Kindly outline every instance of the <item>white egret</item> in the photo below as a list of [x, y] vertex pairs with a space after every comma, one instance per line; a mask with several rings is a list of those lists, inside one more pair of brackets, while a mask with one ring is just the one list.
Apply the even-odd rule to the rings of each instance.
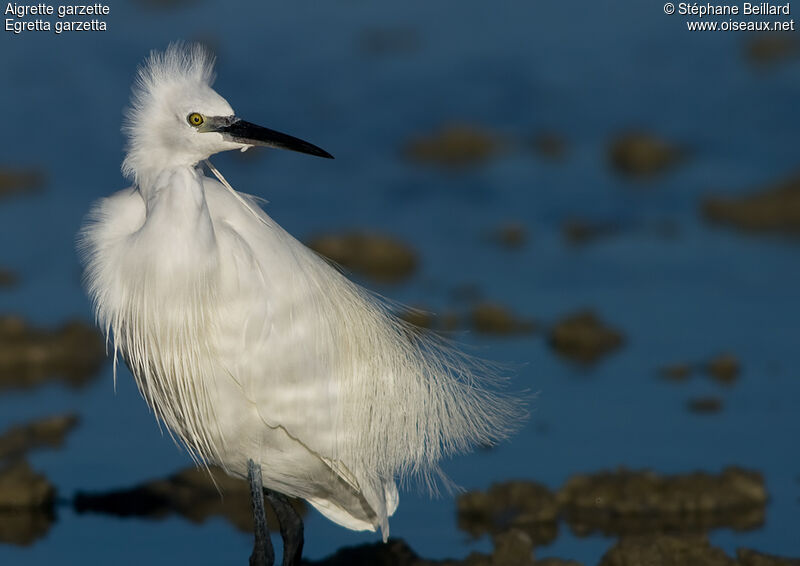
[[264, 518], [263, 492], [277, 510], [284, 540], [283, 565], [298, 564], [302, 550], [302, 524], [283, 495], [303, 498], [332, 521], [350, 529], [389, 532], [388, 518], [398, 507], [397, 481], [409, 477], [430, 481], [440, 475], [439, 458], [505, 437], [523, 414], [518, 402], [485, 386], [480, 366], [430, 335], [417, 333], [391, 313], [385, 303], [358, 286], [275, 224], [252, 197], [235, 191], [208, 162], [219, 181], [203, 175], [201, 163], [214, 153], [257, 146], [279, 147], [322, 157], [332, 156], [312, 144], [238, 119], [228, 102], [212, 89], [213, 58], [198, 45], [171, 44], [164, 53], [153, 52], [139, 70], [124, 128], [129, 141], [122, 169], [134, 185], [96, 203], [81, 231], [79, 242], [85, 266], [85, 281], [99, 324], [113, 345], [115, 374], [118, 354], [127, 362], [142, 395], [157, 418], [200, 464], [219, 464], [230, 474], [250, 479], [256, 523], [256, 542], [250, 564], [271, 564], [274, 557]]

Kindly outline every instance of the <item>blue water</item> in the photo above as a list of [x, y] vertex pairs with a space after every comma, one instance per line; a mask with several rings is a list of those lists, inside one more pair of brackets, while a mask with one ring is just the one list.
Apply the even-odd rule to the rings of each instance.
[[[270, 200], [269, 213], [298, 237], [349, 227], [376, 228], [398, 236], [419, 250], [422, 267], [409, 283], [375, 289], [395, 299], [441, 311], [453, 307], [452, 289], [474, 284], [486, 295], [546, 324], [585, 306], [626, 334], [626, 347], [588, 369], [558, 359], [540, 335], [498, 340], [466, 333], [456, 335], [488, 359], [520, 365], [513, 386], [537, 392], [530, 423], [507, 445], [447, 462], [446, 471], [465, 488], [485, 488], [495, 481], [526, 477], [556, 488], [573, 474], [623, 466], [676, 473], [738, 465], [763, 472], [770, 497], [764, 528], [748, 532], [714, 531], [711, 540], [730, 552], [742, 545], [777, 554], [800, 555], [800, 459], [798, 455], [800, 382], [796, 362], [800, 332], [798, 240], [748, 236], [705, 224], [698, 212], [702, 196], [714, 192], [736, 194], [791, 174], [800, 164], [800, 63], [796, 60], [760, 69], [745, 58], [746, 33], [688, 33], [680, 16], [666, 16], [655, 2], [409, 2], [390, 4], [351, 0], [327, 3], [192, 2], [164, 10], [133, 2], [113, 4], [107, 32], [0, 34], [1, 164], [41, 167], [49, 177], [44, 193], [0, 201], [0, 265], [18, 271], [23, 284], [0, 294], [0, 312], [19, 312], [38, 325], [55, 325], [69, 317], [91, 317], [81, 286], [72, 238], [92, 201], [127, 184], [119, 172], [124, 143], [119, 128], [135, 67], [148, 51], [176, 39], [202, 39], [217, 48], [219, 62], [217, 87], [242, 117], [304, 138], [334, 153], [335, 162], [270, 151], [253, 160], [221, 155], [214, 161], [234, 186]], [[108, 364], [97, 381], [77, 392], [57, 385], [0, 396], [0, 426], [63, 411], [76, 411], [84, 420], [61, 451], [35, 453], [30, 459], [67, 497], [76, 491], [112, 489], [171, 474], [189, 462], [158, 429], [126, 372], [122, 371], [115, 395]], [[63, 507], [51, 532], [29, 549], [0, 545], [0, 564], [169, 564], [191, 560], [195, 564], [244, 563], [252, 540], [219, 518], [197, 526], [176, 518], [155, 522], [77, 515]], [[507, 150], [485, 164], [455, 172], [411, 163], [401, 156], [405, 142], [451, 121], [477, 124], [507, 139]], [[454, 502], [405, 493], [391, 529], [425, 557], [461, 556], [491, 547], [486, 540], [471, 542], [456, 527]], [[622, 179], [607, 165], [606, 148], [615, 133], [641, 127], [686, 147], [690, 157], [676, 169], [647, 183]], [[735, 353], [744, 368], [738, 383], [727, 389], [700, 377], [678, 385], [657, 378], [657, 368], [669, 363], [706, 360], [725, 350]], [[375, 536], [349, 532], [312, 513], [307, 520], [306, 557], [319, 558], [342, 546], [377, 540]], [[578, 539], [562, 524], [558, 540], [536, 554], [595, 562], [614, 541], [598, 536]], [[561, 223], [576, 216], [619, 225], [617, 234], [577, 249], [562, 241]], [[396, 53], [372, 54], [362, 48], [365, 30], [409, 30], [419, 43]], [[566, 158], [558, 163], [540, 159], [524, 143], [541, 130], [557, 131], [568, 141]], [[501, 250], [485, 235], [507, 219], [524, 223], [531, 238], [520, 251]], [[685, 410], [688, 398], [719, 395], [725, 406], [719, 415], [694, 415]], [[665, 238], [650, 227], [664, 221], [677, 225], [677, 237]]]

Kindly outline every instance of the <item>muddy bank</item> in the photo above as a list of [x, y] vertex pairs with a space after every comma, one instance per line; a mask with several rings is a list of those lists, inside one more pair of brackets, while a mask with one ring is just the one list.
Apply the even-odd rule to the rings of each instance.
[[708, 221], [752, 233], [777, 233], [795, 236], [800, 235], [800, 174], [784, 181], [758, 188], [742, 196], [710, 196], [703, 200], [701, 209], [703, 217]]
[[703, 373], [717, 382], [724, 385], [733, 385], [738, 379], [742, 370], [741, 363], [736, 355], [729, 353], [722, 353], [706, 361], [696, 362], [679, 362], [666, 365], [659, 370], [659, 374], [664, 378], [675, 382], [686, 381], [696, 373]]
[[0, 268], [0, 289], [9, 289], [15, 287], [18, 283], [19, 279], [15, 273], [11, 271], [6, 269]]
[[600, 566], [688, 566], [800, 566], [800, 560], [769, 555], [745, 548], [738, 548], [736, 558], [728, 556], [722, 549], [712, 546], [706, 536], [674, 536], [661, 534], [652, 536], [632, 537], [625, 537], [618, 541], [601, 559]]
[[418, 264], [417, 254], [411, 247], [395, 238], [382, 234], [360, 231], [335, 234], [328, 234], [312, 237], [307, 243], [308, 247], [338, 264], [376, 282], [385, 283], [394, 283], [407, 279], [416, 271]]
[[[174, 514], [179, 515], [194, 523], [201, 523], [213, 516], [222, 516], [242, 532], [252, 532], [253, 528], [249, 486], [245, 480], [231, 477], [219, 468], [212, 467], [210, 471], [214, 479], [205, 470], [191, 467], [166, 478], [148, 482], [129, 488], [100, 493], [80, 492], [74, 497], [73, 506], [77, 513], [96, 513], [124, 517], [137, 517], [153, 519], [162, 519]], [[267, 505], [268, 522], [272, 530], [278, 529], [277, 519], [271, 508]], [[299, 500], [289, 499], [302, 517], [306, 512], [305, 504]]]
[[25, 460], [17, 460], [0, 466], [0, 542], [26, 546], [32, 544], [47, 533], [55, 520], [54, 505], [56, 489], [45, 476], [34, 471]]
[[687, 565], [698, 566], [736, 566], [736, 561], [729, 557], [721, 549], [711, 546], [707, 538], [702, 536], [692, 537], [680, 537], [659, 535], [647, 537], [626, 537], [618, 541], [601, 559], [600, 566], [625, 566], [658, 565], [683, 566]]
[[713, 528], [728, 527], [738, 530], [753, 529], [763, 524], [766, 503], [768, 497], [762, 476], [758, 473], [737, 468], [727, 468], [719, 475], [702, 472], [664, 477], [649, 471], [630, 471], [626, 470], [574, 476], [562, 487], [557, 496], [562, 511], [572, 530], [580, 536], [596, 532], [612, 535], [621, 535], [667, 532], [702, 533]]
[[621, 347], [624, 341], [623, 336], [620, 332], [604, 323], [591, 311], [581, 311], [564, 317], [551, 328], [549, 341], [552, 347], [560, 356], [585, 364], [596, 362], [602, 357]]
[[[705, 536], [691, 535], [677, 536], [661, 535], [625, 537], [612, 544], [599, 562], [599, 566], [800, 566], [800, 560], [769, 555], [745, 548], [738, 549], [736, 558], [730, 557], [721, 549], [711, 545]], [[557, 558], [535, 559], [534, 553], [524, 535], [517, 531], [511, 531], [507, 536], [494, 539], [494, 548], [492, 554], [472, 553], [462, 560], [429, 560], [419, 557], [406, 542], [400, 539], [391, 539], [387, 544], [375, 543], [343, 548], [330, 556], [318, 561], [303, 561], [306, 566], [582, 566], [579, 562]]]
[[489, 237], [490, 241], [500, 247], [509, 250], [517, 250], [523, 248], [528, 239], [528, 234], [526, 228], [522, 223], [514, 221], [509, 221], [499, 225], [490, 232]]
[[618, 232], [618, 227], [613, 224], [606, 222], [595, 221], [581, 218], [572, 218], [564, 222], [561, 229], [562, 236], [566, 243], [577, 246], [590, 243], [606, 237], [614, 235]]
[[756, 528], [763, 523], [767, 495], [762, 476], [758, 473], [737, 468], [729, 468], [717, 475], [700, 472], [688, 474], [662, 476], [650, 471], [631, 471], [625, 470], [573, 476], [556, 492], [532, 481], [510, 481], [492, 485], [486, 492], [474, 491], [460, 495], [457, 500], [458, 526], [475, 538], [485, 534], [496, 535], [514, 528], [526, 532], [536, 546], [555, 540], [558, 521], [563, 518], [577, 535], [583, 536], [596, 532], [620, 536], [666, 532], [681, 533], [703, 533], [713, 528], [726, 527], [742, 530]]
[[0, 167], [0, 198], [13, 195], [35, 192], [41, 189], [45, 182], [45, 175], [41, 170], [35, 169], [28, 169], [9, 167]]
[[756, 34], [746, 45], [745, 51], [748, 58], [754, 64], [763, 66], [796, 59], [800, 54], [800, 41], [797, 40], [794, 33], [780, 32], [765, 32], [767, 33]]
[[473, 125], [463, 124], [444, 125], [438, 130], [427, 135], [416, 138], [408, 142], [403, 152], [408, 159], [416, 162], [451, 167], [461, 167], [484, 163], [497, 154], [502, 145], [501, 141], [493, 134]]
[[[495, 538], [495, 548], [491, 555], [476, 552], [461, 560], [428, 560], [417, 555], [406, 542], [400, 539], [390, 539], [387, 544], [375, 543], [340, 549], [332, 555], [319, 561], [303, 561], [306, 566], [548, 566], [558, 566], [552, 562], [536, 562], [533, 558], [531, 542], [524, 533], [515, 531]], [[571, 566], [576, 563], [560, 563], [566, 566]]]
[[441, 313], [435, 313], [424, 307], [411, 308], [398, 311], [397, 315], [402, 319], [418, 328], [445, 332], [449, 332], [459, 329], [469, 329], [482, 334], [496, 336], [514, 336], [532, 334], [538, 329], [534, 320], [520, 316], [509, 307], [495, 302], [481, 301], [465, 311], [447, 310]]
[[82, 321], [71, 321], [54, 330], [34, 328], [20, 318], [12, 316], [0, 316], [0, 391], [15, 388], [30, 388], [49, 381], [58, 380], [74, 387], [80, 386], [91, 380], [96, 374], [106, 357], [104, 340], [98, 330]]
[[514, 529], [525, 532], [536, 545], [543, 545], [557, 539], [557, 522], [560, 510], [555, 494], [543, 485], [527, 481], [512, 481], [492, 485], [487, 492], [475, 491], [460, 495], [457, 499], [458, 527], [476, 539], [484, 534], [496, 535]]
[[44, 447], [59, 448], [63, 443], [67, 434], [78, 424], [79, 420], [76, 414], [70, 414], [47, 417], [21, 425], [13, 426], [0, 435], [0, 460], [20, 458], [32, 450]]
[[474, 306], [469, 314], [469, 318], [472, 328], [481, 334], [508, 335], [529, 334], [535, 331], [536, 325], [533, 320], [522, 318], [517, 315], [509, 308], [501, 304], [490, 302], [483, 302]]
[[543, 131], [534, 136], [531, 144], [536, 154], [543, 158], [553, 161], [561, 161], [565, 158], [568, 151], [568, 142], [561, 134], [551, 131]]
[[622, 174], [633, 178], [644, 179], [650, 178], [663, 173], [671, 169], [683, 159], [684, 151], [672, 143], [650, 133], [638, 131], [634, 131], [621, 134], [611, 141], [608, 151], [608, 159], [613, 169]]

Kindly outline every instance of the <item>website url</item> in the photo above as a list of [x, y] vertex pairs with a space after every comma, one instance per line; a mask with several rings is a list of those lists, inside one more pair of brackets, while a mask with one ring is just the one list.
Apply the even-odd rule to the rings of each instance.
[[718, 22], [719, 21], [686, 21], [688, 31], [795, 31], [795, 24], [793, 19], [786, 21], [744, 21], [730, 20]]

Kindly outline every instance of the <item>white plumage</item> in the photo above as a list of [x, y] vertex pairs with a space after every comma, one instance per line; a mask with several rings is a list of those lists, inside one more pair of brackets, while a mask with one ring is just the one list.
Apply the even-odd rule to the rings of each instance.
[[[198, 462], [219, 464], [232, 474], [246, 477], [248, 458], [263, 466], [264, 487], [307, 500], [330, 519], [350, 529], [389, 532], [388, 519], [398, 505], [397, 481], [407, 477], [430, 479], [440, 474], [439, 459], [504, 437], [522, 416], [520, 404], [486, 388], [478, 377], [483, 367], [426, 334], [419, 334], [397, 319], [383, 302], [356, 285], [278, 226], [254, 200], [203, 174], [199, 163], [213, 153], [254, 145], [229, 133], [234, 111], [211, 87], [213, 60], [201, 47], [174, 44], [163, 53], [153, 53], [140, 70], [126, 126], [130, 146], [122, 168], [135, 185], [97, 202], [80, 234], [80, 245], [85, 263], [85, 281], [100, 325], [129, 366], [148, 405]], [[187, 121], [195, 112], [216, 130]]]

